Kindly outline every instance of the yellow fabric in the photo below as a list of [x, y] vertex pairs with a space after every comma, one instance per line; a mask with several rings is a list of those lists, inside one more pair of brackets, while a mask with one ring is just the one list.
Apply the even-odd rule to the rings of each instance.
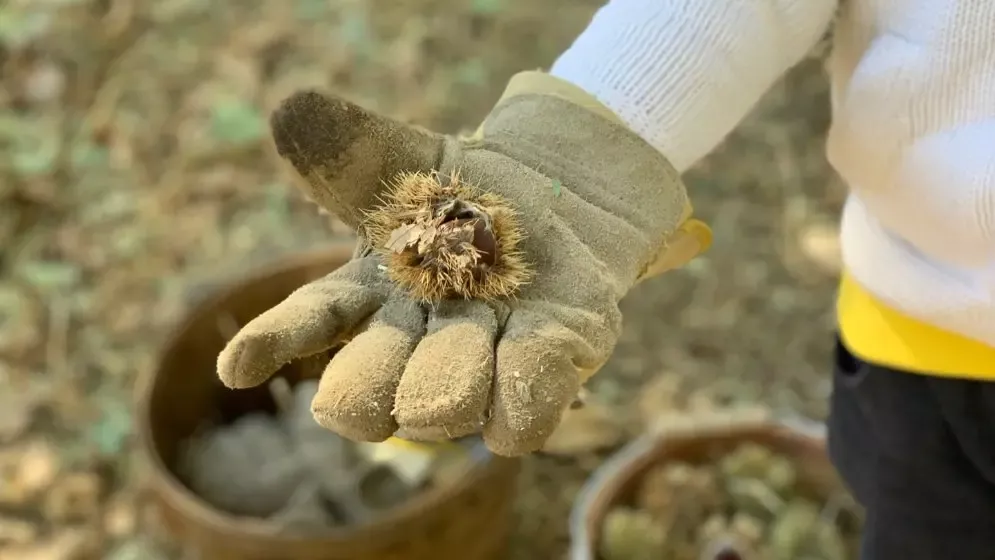
[[683, 266], [689, 262], [695, 257], [711, 247], [713, 236], [709, 226], [698, 220], [689, 218], [692, 210], [689, 202], [685, 210], [685, 218], [678, 230], [667, 240], [665, 245], [654, 261], [651, 262], [636, 281], [641, 281]]
[[902, 370], [938, 376], [995, 380], [995, 347], [952, 333], [909, 317], [885, 305], [869, 293], [848, 274], [844, 273], [840, 287], [837, 304], [838, 319], [842, 338], [848, 349], [861, 359]]
[[459, 445], [450, 441], [434, 442], [424, 442], [408, 440], [398, 436], [393, 436], [384, 441], [383, 443], [414, 452], [420, 452], [428, 454], [435, 454], [444, 451], [452, 451], [460, 449]]

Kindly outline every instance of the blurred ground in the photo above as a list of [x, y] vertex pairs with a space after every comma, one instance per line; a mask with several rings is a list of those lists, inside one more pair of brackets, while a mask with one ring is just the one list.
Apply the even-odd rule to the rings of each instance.
[[[282, 97], [301, 87], [330, 88], [378, 111], [450, 133], [476, 126], [514, 71], [547, 66], [583, 27], [601, 0], [429, 0], [402, 2], [387, 0], [247, 0], [233, 4], [197, 0], [5, 0], [0, 7], [0, 388], [0, 543], [24, 542], [17, 560], [71, 558], [65, 551], [97, 534], [102, 557], [153, 559], [131, 536], [135, 522], [129, 459], [129, 394], [135, 373], [149, 367], [166, 328], [215, 278], [234, 277], [247, 266], [346, 232], [325, 221], [291, 189], [269, 152], [265, 115]], [[833, 224], [843, 196], [822, 155], [821, 136], [827, 125], [826, 92], [818, 64], [811, 61], [778, 85], [730, 140], [688, 176], [697, 211], [716, 229], [715, 247], [686, 270], [641, 286], [624, 303], [627, 327], [617, 353], [595, 383], [596, 396], [625, 413], [643, 383], [662, 371], [680, 373], [696, 386], [717, 385], [720, 392], [822, 417], [826, 398], [836, 259]], [[513, 558], [553, 559], [565, 547], [565, 517], [572, 495], [596, 460], [528, 459]]]

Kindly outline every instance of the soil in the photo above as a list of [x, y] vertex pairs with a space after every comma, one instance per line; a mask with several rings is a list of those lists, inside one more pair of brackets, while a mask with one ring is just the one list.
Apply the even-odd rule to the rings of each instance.
[[[0, 559], [68, 559], [81, 550], [94, 557], [153, 559], [165, 554], [142, 536], [130, 450], [130, 398], [135, 373], [149, 368], [170, 324], [212, 287], [252, 266], [348, 233], [297, 195], [271, 153], [265, 117], [278, 101], [298, 88], [331, 88], [370, 108], [451, 134], [472, 130], [497, 98], [506, 80], [516, 71], [548, 66], [583, 28], [600, 0], [425, 0], [416, 3], [385, 0], [211, 2], [207, 0], [9, 0], [0, 9], [0, 407]], [[833, 326], [832, 299], [839, 267], [834, 227], [844, 192], [822, 155], [829, 103], [819, 63], [811, 60], [778, 84], [725, 144], [687, 175], [698, 215], [714, 226], [714, 248], [687, 268], [638, 287], [623, 304], [627, 327], [613, 359], [591, 385], [592, 397], [626, 415], [649, 381], [660, 374], [678, 374], [691, 385], [819, 418], [825, 414]], [[588, 454], [565, 457], [535, 456], [526, 461], [511, 558], [525, 560], [559, 558], [567, 547], [566, 520], [573, 496], [602, 456]]]

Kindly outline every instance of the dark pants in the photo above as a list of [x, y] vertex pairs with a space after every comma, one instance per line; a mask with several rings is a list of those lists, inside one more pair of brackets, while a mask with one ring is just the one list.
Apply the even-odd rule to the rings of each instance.
[[857, 499], [866, 507], [867, 518], [861, 560], [995, 560], [995, 383], [919, 375], [870, 364], [857, 359], [838, 342], [829, 423], [829, 451], [835, 465]]

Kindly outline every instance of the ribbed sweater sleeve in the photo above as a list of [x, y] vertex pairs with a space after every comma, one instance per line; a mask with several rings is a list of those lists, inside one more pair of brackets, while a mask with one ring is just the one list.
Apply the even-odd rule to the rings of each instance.
[[838, 0], [612, 0], [598, 11], [587, 28], [553, 65], [550, 73], [584, 88], [621, 117], [635, 132], [664, 154], [681, 173], [717, 146], [786, 70], [798, 63], [826, 32], [836, 10]]

